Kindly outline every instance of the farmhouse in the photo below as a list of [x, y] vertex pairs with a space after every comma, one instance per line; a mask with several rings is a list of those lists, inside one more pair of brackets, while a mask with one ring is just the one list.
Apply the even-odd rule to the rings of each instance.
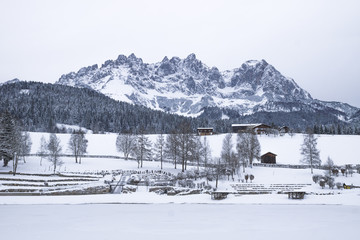
[[197, 132], [199, 136], [212, 135], [213, 135], [213, 128], [209, 127], [199, 127], [201, 128], [197, 128]]
[[264, 134], [268, 133], [271, 128], [270, 126], [261, 123], [259, 124], [232, 124], [232, 131], [235, 133], [254, 132], [252, 133], [259, 134]]
[[269, 152], [261, 156], [261, 163], [276, 164], [276, 157], [277, 155], [273, 153]]

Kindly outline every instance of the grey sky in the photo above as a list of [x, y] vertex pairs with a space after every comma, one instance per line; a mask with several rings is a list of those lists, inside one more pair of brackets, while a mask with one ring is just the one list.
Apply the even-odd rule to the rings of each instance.
[[314, 97], [323, 100], [332, 100], [346, 102], [360, 108], [360, 1], [304, 0], [294, 1], [228, 0], [185, 0], [179, 1], [161, 0], [101, 1], [81, 0], [43, 1], [20, 0], [0, 0], [0, 82], [16, 78], [36, 81], [55, 82], [61, 75], [95, 63], [100, 64], [109, 59], [114, 59], [120, 54], [128, 55], [132, 53], [150, 63], [161, 61], [164, 56], [178, 56], [183, 58], [192, 52], [209, 67], [216, 66], [221, 70], [233, 69], [250, 59], [264, 59], [286, 76], [291, 77]]

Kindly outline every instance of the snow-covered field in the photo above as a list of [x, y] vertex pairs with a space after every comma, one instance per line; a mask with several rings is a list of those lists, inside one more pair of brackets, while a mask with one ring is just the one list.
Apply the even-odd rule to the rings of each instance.
[[[360, 136], [356, 135], [317, 135], [318, 139], [318, 147], [320, 150], [320, 157], [324, 163], [328, 157], [332, 158], [335, 164], [339, 165], [348, 164], [360, 164], [359, 156], [356, 154], [356, 150], [360, 145]], [[292, 137], [286, 134], [285, 136], [280, 136], [276, 137], [263, 135], [258, 137], [261, 145], [261, 154], [272, 152], [277, 154], [277, 163], [284, 164], [300, 164], [301, 155], [300, 154], [300, 147], [303, 141], [303, 134], [297, 134]], [[89, 141], [88, 146], [88, 155], [124, 156], [117, 151], [115, 145], [117, 134], [110, 134], [87, 134], [86, 137]], [[222, 142], [226, 134], [220, 134], [218, 135], [207, 136], [207, 139], [211, 148], [213, 157], [220, 157]], [[31, 153], [36, 153], [39, 149], [41, 136], [44, 136], [47, 140], [50, 134], [47, 133], [29, 133], [33, 142]], [[63, 152], [70, 154], [68, 147], [68, 143], [70, 138], [70, 134], [56, 134], [61, 140], [63, 148]], [[147, 135], [154, 144], [158, 135]], [[235, 146], [237, 135], [234, 133], [232, 138]]]
[[[251, 239], [338, 239], [348, 238], [357, 239], [357, 227], [360, 223], [360, 189], [322, 189], [316, 184], [312, 183], [310, 169], [296, 169], [255, 167], [246, 171], [255, 176], [254, 183], [263, 184], [279, 183], [286, 184], [313, 184], [306, 190], [315, 194], [306, 195], [304, 200], [288, 199], [287, 194], [243, 195], [230, 194], [227, 199], [219, 201], [213, 200], [206, 194], [182, 196], [171, 196], [149, 193], [147, 186], [139, 187], [135, 193], [127, 194], [78, 195], [74, 196], [0, 196], [0, 220], [1, 238], [8, 239], [107, 239], [127, 238], [138, 239], [217, 239], [225, 237]], [[337, 165], [360, 163], [356, 150], [360, 142], [360, 136], [338, 136], [322, 135], [317, 139], [323, 163], [329, 155]], [[283, 164], [300, 164], [300, 146], [303, 140], [303, 135], [277, 137], [267, 136], [259, 136], [262, 153], [272, 152], [277, 154], [277, 162]], [[63, 157], [64, 164], [59, 170], [64, 173], [77, 172], [84, 173], [117, 170], [137, 170], [137, 162], [113, 158], [83, 158], [82, 164], [76, 164], [73, 157]], [[115, 148], [116, 134], [105, 134], [101, 135], [87, 134], [89, 155], [123, 156]], [[20, 162], [17, 171], [31, 173], [52, 173], [52, 167], [47, 160], [43, 158], [41, 166], [39, 157], [33, 156], [28, 158], [26, 163]], [[207, 136], [214, 157], [220, 157], [222, 142], [225, 135]], [[335, 181], [360, 186], [360, 174], [355, 173], [352, 177], [338, 176]], [[39, 148], [41, 135], [48, 139], [49, 133], [31, 133], [31, 138], [33, 143], [31, 153], [36, 153]], [[160, 170], [160, 162], [144, 162], [144, 170]], [[70, 134], [59, 134], [65, 155], [70, 153], [66, 147]], [[231, 190], [232, 181], [220, 180], [219, 190]], [[176, 174], [179, 170], [169, 163], [164, 163], [164, 171]], [[11, 167], [0, 167], [1, 172], [11, 171]], [[156, 135], [149, 135], [150, 139], [155, 143]], [[323, 170], [315, 170], [315, 174], [322, 174]], [[24, 178], [42, 178], [31, 176], [20, 176]], [[236, 176], [235, 182], [243, 176]], [[232, 137], [235, 144], [236, 135]]]

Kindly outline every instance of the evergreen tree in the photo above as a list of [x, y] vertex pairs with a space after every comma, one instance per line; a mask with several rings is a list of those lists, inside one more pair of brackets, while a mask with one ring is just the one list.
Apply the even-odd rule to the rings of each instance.
[[7, 166], [9, 161], [13, 159], [16, 164], [12, 164], [14, 169], [13, 172], [16, 172], [17, 163], [19, 154], [21, 147], [21, 141], [22, 139], [20, 130], [16, 120], [10, 113], [6, 111], [0, 115], [0, 156], [3, 160], [4, 166]]

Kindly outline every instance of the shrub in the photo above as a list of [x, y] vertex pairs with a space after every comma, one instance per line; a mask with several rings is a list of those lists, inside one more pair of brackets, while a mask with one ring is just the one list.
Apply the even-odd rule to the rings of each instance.
[[329, 188], [333, 189], [335, 185], [335, 182], [333, 178], [330, 178], [327, 183], [329, 187]]
[[183, 172], [179, 172], [177, 175], [177, 179], [182, 180], [182, 179], [186, 179], [186, 174]]
[[249, 180], [249, 175], [247, 174], [246, 173], [245, 178], [247, 184], [248, 178]]
[[324, 179], [320, 179], [319, 184], [324, 190], [325, 186], [326, 183]]
[[317, 182], [321, 179], [319, 178], [322, 178], [322, 175], [316, 174], [312, 176], [312, 180], [316, 183], [319, 183]]
[[340, 171], [336, 168], [332, 169], [332, 174], [336, 176], [338, 176], [339, 172]]
[[341, 182], [337, 182], [336, 185], [337, 189], [342, 189], [343, 188], [343, 184]]
[[251, 174], [250, 177], [250, 178], [251, 183], [254, 179], [254, 175]]

